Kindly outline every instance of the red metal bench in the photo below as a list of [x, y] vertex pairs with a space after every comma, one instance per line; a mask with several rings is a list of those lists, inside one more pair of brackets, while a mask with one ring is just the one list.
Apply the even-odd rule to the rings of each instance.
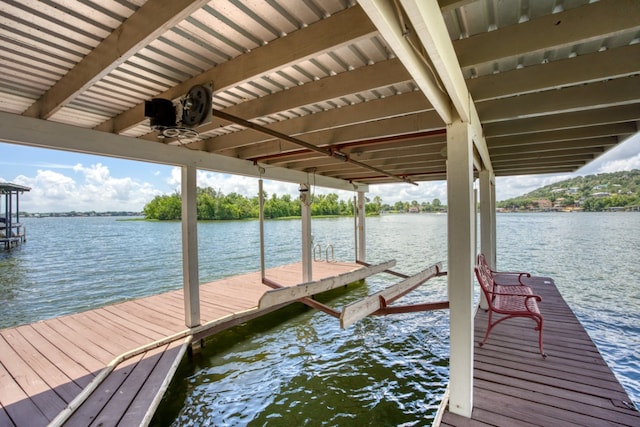
[[[501, 322], [510, 318], [519, 317], [527, 317], [533, 319], [536, 323], [535, 329], [539, 334], [538, 343], [540, 352], [543, 357], [547, 357], [543, 349], [543, 317], [541, 314], [537, 303], [542, 301], [541, 297], [534, 294], [530, 287], [522, 284], [501, 285], [497, 284], [493, 277], [492, 271], [486, 264], [478, 264], [475, 269], [476, 276], [481, 286], [482, 291], [486, 298], [488, 306], [488, 325], [483, 341], [478, 345], [482, 346], [487, 340], [492, 329]], [[493, 320], [493, 313], [502, 315], [498, 320]]]

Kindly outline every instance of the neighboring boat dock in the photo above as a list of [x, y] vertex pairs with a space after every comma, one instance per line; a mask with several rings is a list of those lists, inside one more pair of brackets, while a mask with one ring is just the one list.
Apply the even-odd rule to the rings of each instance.
[[[537, 345], [537, 333], [530, 318], [510, 319], [495, 328], [484, 346], [475, 348], [474, 365], [474, 409], [470, 419], [445, 411], [439, 426], [531, 426], [535, 425], [554, 426], [640, 426], [640, 413], [634, 407], [629, 397], [570, 308], [561, 296], [552, 279], [544, 277], [532, 277], [525, 283], [543, 298], [539, 306], [544, 319], [544, 345], [548, 357], [541, 358]], [[479, 308], [475, 318], [475, 342], [481, 341], [487, 326], [487, 313]]]
[[6, 182], [0, 182], [0, 248], [10, 249], [26, 241], [26, 231], [24, 225], [20, 224], [19, 203], [19, 195], [32, 189], [29, 187]]

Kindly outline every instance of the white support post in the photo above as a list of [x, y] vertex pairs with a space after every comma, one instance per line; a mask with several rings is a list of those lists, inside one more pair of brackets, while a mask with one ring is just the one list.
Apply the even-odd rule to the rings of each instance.
[[[480, 248], [491, 268], [495, 270], [495, 200], [493, 180], [493, 174], [488, 170], [484, 169], [479, 172], [480, 182], [480, 240], [481, 238]], [[481, 293], [480, 307], [484, 310], [488, 308], [485, 296]]]
[[311, 226], [311, 197], [309, 184], [300, 184], [299, 188], [301, 205], [302, 237], [302, 262], [303, 282], [307, 282], [312, 280], [312, 243]]
[[198, 259], [197, 222], [197, 170], [195, 165], [182, 166], [182, 178], [181, 182], [182, 202], [182, 242], [183, 264], [183, 282], [185, 313], [185, 325], [190, 328], [200, 325], [199, 286]]
[[366, 213], [365, 204], [365, 192], [358, 192], [357, 206], [358, 210], [358, 254], [357, 261], [366, 261], [366, 245], [365, 222]]
[[453, 413], [466, 417], [471, 417], [473, 406], [473, 312], [473, 295], [474, 291], [473, 268], [475, 250], [473, 172], [473, 149], [472, 132], [468, 123], [457, 120], [447, 126], [447, 145], [448, 237], [448, 287], [450, 307], [450, 355], [449, 410]]
[[480, 171], [480, 199], [481, 221], [481, 250], [490, 266], [495, 270], [495, 257], [496, 253], [495, 240], [496, 221], [495, 212], [495, 189], [493, 173], [487, 170]]
[[263, 184], [263, 180], [260, 178], [258, 182], [259, 184], [259, 219], [260, 227], [260, 254], [261, 276], [262, 280], [264, 280], [266, 276], [265, 263], [265, 248], [264, 225], [264, 199]]
[[492, 254], [489, 260], [491, 266], [497, 271], [497, 242], [496, 238], [497, 232], [496, 207], [496, 197], [495, 176], [493, 172], [491, 173], [490, 186], [491, 190], [490, 193], [491, 201], [490, 199], [491, 207], [490, 215], [491, 217], [491, 228], [492, 226], [491, 235], [491, 242]]

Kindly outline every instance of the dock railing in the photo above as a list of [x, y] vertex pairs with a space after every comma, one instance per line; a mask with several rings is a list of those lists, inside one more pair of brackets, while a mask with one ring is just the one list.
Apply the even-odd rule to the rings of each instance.
[[[334, 246], [332, 244], [328, 244], [325, 249], [324, 256], [324, 261], [329, 262], [335, 262]], [[313, 249], [313, 253], [314, 261], [319, 262], [323, 261], [323, 253], [321, 244], [316, 244]]]

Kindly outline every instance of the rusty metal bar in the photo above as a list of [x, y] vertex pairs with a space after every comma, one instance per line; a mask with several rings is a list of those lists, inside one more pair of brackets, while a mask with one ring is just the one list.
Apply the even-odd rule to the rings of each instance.
[[322, 148], [301, 140], [246, 120], [213, 108], [213, 115], [228, 121], [275, 137], [323, 154], [345, 162], [348, 162], [360, 167], [374, 171], [388, 177], [396, 179], [402, 182], [406, 182], [417, 186], [418, 184], [405, 177], [392, 174], [380, 169], [349, 158], [349, 156], [332, 148]]
[[[368, 139], [330, 145], [335, 151], [340, 151], [346, 148], [359, 147], [363, 146], [367, 147], [390, 142], [404, 141], [408, 141], [422, 138], [426, 138], [436, 136], [446, 135], [446, 129], [438, 129], [436, 130], [419, 132], [375, 138]], [[307, 153], [310, 151], [304, 149], [261, 156], [247, 159], [257, 162], [260, 162], [275, 159], [294, 156]]]
[[371, 314], [372, 315], [384, 315], [406, 313], [428, 311], [445, 309], [449, 308], [449, 301], [442, 301], [440, 302], [426, 303], [406, 305], [390, 306], [386, 306], [382, 308]]

